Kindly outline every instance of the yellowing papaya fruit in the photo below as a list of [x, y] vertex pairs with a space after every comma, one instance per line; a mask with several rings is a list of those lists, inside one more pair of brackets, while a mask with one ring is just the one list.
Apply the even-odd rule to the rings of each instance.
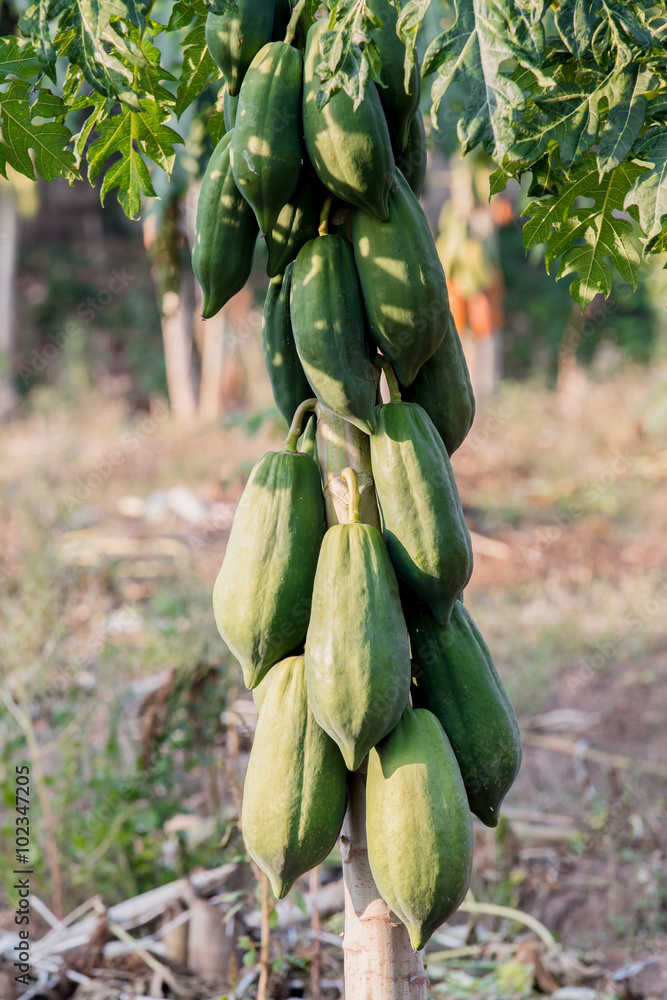
[[418, 598], [427, 602], [436, 618], [444, 625], [448, 621], [455, 601], [470, 579], [473, 565], [472, 548], [454, 476], [446, 449], [427, 413], [418, 404], [395, 401], [376, 407], [375, 431], [371, 436], [371, 460], [385, 543], [398, 576]]
[[366, 822], [369, 864], [378, 889], [385, 901], [407, 927], [413, 949], [422, 949], [434, 931], [456, 911], [466, 894], [471, 874], [473, 841], [472, 820], [457, 762], [448, 740], [437, 718], [427, 710], [406, 708], [399, 723], [371, 752], [368, 759]]
[[208, 13], [205, 30], [207, 46], [214, 61], [222, 71], [230, 94], [234, 96], [238, 95], [247, 70], [258, 51], [271, 40], [274, 23], [274, 0], [235, 0], [236, 10], [229, 9], [223, 14]]
[[418, 109], [409, 126], [407, 144], [397, 159], [397, 165], [415, 195], [417, 199], [421, 196], [426, 176], [427, 166], [427, 153], [426, 136], [422, 112]]
[[396, 577], [378, 528], [358, 522], [359, 495], [355, 479], [354, 522], [332, 526], [325, 534], [316, 570], [311, 615], [305, 646], [305, 664], [309, 702], [318, 723], [337, 743], [349, 770], [358, 768], [369, 750], [396, 725], [407, 702], [409, 687], [406, 676], [410, 671], [407, 633], [401, 607]]
[[355, 112], [352, 99], [342, 90], [335, 93], [321, 110], [317, 107], [317, 95], [322, 83], [316, 69], [322, 60], [321, 40], [328, 27], [328, 19], [324, 18], [312, 25], [307, 36], [304, 69], [303, 127], [306, 146], [311, 161], [322, 182], [335, 196], [385, 222], [389, 217], [388, 196], [394, 181], [394, 162], [389, 131], [375, 83], [369, 83], [365, 98]]
[[203, 291], [203, 317], [207, 319], [215, 315], [245, 284], [251, 272], [258, 227], [254, 213], [236, 187], [230, 164], [230, 147], [233, 131], [224, 135], [214, 149], [202, 182], [197, 209], [192, 259], [193, 269]]
[[309, 241], [300, 251], [294, 264], [291, 293], [291, 320], [297, 350], [307, 378], [316, 396], [327, 407], [369, 433], [373, 424], [376, 390], [366, 339], [362, 301], [351, 246], [343, 237], [328, 234]]
[[267, 274], [272, 278], [283, 272], [289, 263], [293, 262], [301, 249], [308, 241], [317, 237], [320, 220], [320, 214], [327, 195], [326, 191], [313, 169], [307, 157], [302, 165], [296, 191], [281, 210], [272, 229], [266, 233], [268, 255]]
[[381, 28], [373, 28], [372, 33], [379, 50], [382, 61], [381, 76], [381, 84], [377, 89], [383, 106], [394, 147], [400, 152], [407, 146], [409, 127], [418, 108], [421, 96], [421, 76], [417, 56], [409, 78], [407, 92], [405, 85], [404, 58], [406, 50], [403, 42], [396, 34], [398, 15], [396, 7], [388, 0], [366, 0], [367, 11], [381, 20], [382, 24]]
[[254, 468], [238, 506], [223, 562], [214, 588], [213, 601], [216, 622], [222, 637], [242, 665], [246, 686], [253, 689], [273, 665], [297, 648], [305, 636], [308, 625], [313, 584], [324, 524], [324, 510], [319, 471], [311, 457], [302, 453], [283, 451], [267, 453]]
[[300, 113], [302, 82], [302, 56], [299, 50], [282, 42], [270, 42], [257, 53], [248, 70], [241, 88], [234, 131], [230, 148], [232, 168], [238, 189], [254, 209], [262, 234], [271, 231], [283, 207], [295, 191], [301, 167]]
[[297, 656], [283, 660], [273, 668], [262, 683], [261, 707], [245, 781], [242, 809], [242, 831], [248, 853], [269, 877], [275, 894], [279, 899], [286, 895], [297, 878], [324, 861], [335, 845], [344, 819], [347, 797], [345, 764], [335, 743], [317, 724], [308, 705], [303, 657]]
[[262, 322], [263, 348], [265, 362], [276, 404], [289, 426], [300, 403], [312, 397], [312, 391], [305, 375], [297, 353], [293, 335], [290, 314], [290, 296], [293, 265], [289, 265], [284, 274], [271, 281], [264, 304]]
[[425, 214], [404, 177], [396, 170], [397, 184], [390, 197], [391, 220], [383, 224], [355, 207], [350, 215], [355, 259], [372, 339], [393, 366], [400, 382], [405, 385], [411, 384], [423, 363], [431, 357], [440, 344], [447, 328], [449, 309], [447, 288], [443, 271]]
[[515, 713], [499, 676], [488, 648], [472, 616], [459, 600], [455, 603], [449, 623], [444, 627], [437, 623], [426, 606], [408, 601], [404, 605], [410, 633], [417, 684], [412, 689], [413, 703], [434, 713], [444, 728], [455, 752], [466, 789], [471, 810], [486, 826], [495, 827], [498, 823], [501, 804], [518, 773], [522, 757], [520, 733]]
[[433, 356], [426, 361], [410, 386], [401, 388], [404, 401], [417, 403], [425, 409], [439, 433], [450, 456], [461, 446], [472, 426], [475, 414], [475, 400], [466, 359], [453, 317], [450, 312], [447, 334]]

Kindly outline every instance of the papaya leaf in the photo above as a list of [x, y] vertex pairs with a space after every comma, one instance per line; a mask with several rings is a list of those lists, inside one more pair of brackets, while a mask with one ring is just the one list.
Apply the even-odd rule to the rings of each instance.
[[37, 54], [46, 73], [55, 82], [56, 51], [51, 36], [49, 21], [58, 16], [67, 7], [67, 0], [37, 0], [39, 1], [29, 6], [19, 23], [19, 27], [23, 34], [30, 37], [35, 47]]
[[30, 79], [40, 72], [43, 64], [34, 47], [30, 42], [24, 41], [13, 35], [0, 36], [0, 80], [4, 80], [11, 76]]
[[592, 38], [596, 25], [596, 19], [594, 15], [595, 0], [564, 0], [556, 12], [555, 21], [558, 32], [570, 53], [577, 59], [582, 59], [589, 53]]
[[315, 69], [323, 85], [317, 95], [317, 104], [321, 111], [331, 96], [342, 89], [353, 101], [355, 111], [363, 101], [369, 82], [380, 83], [381, 61], [379, 50], [372, 36], [373, 28], [380, 27], [381, 23], [367, 8], [364, 0], [330, 0], [331, 15], [328, 29], [321, 37], [322, 60]]
[[212, 79], [220, 78], [220, 71], [209, 53], [205, 36], [205, 23], [202, 21], [188, 34], [183, 44], [183, 65], [176, 99], [175, 112], [179, 118]]
[[[57, 176], [72, 181], [79, 177], [74, 155], [69, 148], [72, 137], [69, 130], [62, 120], [68, 109], [59, 97], [46, 90], [40, 91], [34, 105], [29, 104], [30, 86], [26, 81], [13, 81], [5, 92], [0, 95], [0, 173], [6, 177], [7, 165], [29, 178], [35, 180], [35, 167], [40, 176], [50, 182]], [[34, 153], [34, 166], [30, 153]], [[57, 121], [46, 121], [55, 117]]]
[[398, 17], [396, 33], [403, 42], [406, 48], [404, 64], [404, 82], [406, 93], [409, 93], [410, 78], [415, 65], [416, 57], [416, 37], [431, 0], [409, 0]]
[[127, 12], [127, 18], [136, 28], [141, 29], [145, 28], [146, 18], [146, 10], [149, 5], [145, 2], [139, 2], [139, 0], [122, 0]]
[[624, 69], [610, 81], [607, 91], [610, 106], [606, 122], [601, 134], [597, 152], [598, 166], [601, 175], [613, 169], [625, 160], [644, 124], [647, 106], [645, 94], [651, 74], [642, 70], [638, 63], [634, 63]]
[[667, 213], [667, 126], [656, 126], [641, 136], [635, 145], [633, 153], [637, 159], [651, 165], [650, 169], [646, 170], [634, 179], [633, 183], [625, 198], [624, 207], [629, 208], [635, 204], [638, 208], [640, 224], [645, 235], [651, 240], [660, 236]]

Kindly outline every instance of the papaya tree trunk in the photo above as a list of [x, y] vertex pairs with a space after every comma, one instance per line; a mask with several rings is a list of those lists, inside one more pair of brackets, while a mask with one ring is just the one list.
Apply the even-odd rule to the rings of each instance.
[[[345, 929], [344, 940], [346, 1000], [426, 1000], [428, 981], [421, 954], [413, 951], [406, 928], [380, 896], [370, 870], [366, 841], [365, 806], [365, 764], [348, 778], [348, 808], [340, 840], [345, 888]], [[369, 438], [356, 427], [322, 407], [318, 407], [318, 455], [323, 482], [328, 526], [339, 522], [337, 506], [343, 520], [346, 507], [345, 487], [339, 476], [349, 466], [357, 472], [362, 493], [360, 512], [362, 521], [379, 526], [379, 515], [371, 475]]]

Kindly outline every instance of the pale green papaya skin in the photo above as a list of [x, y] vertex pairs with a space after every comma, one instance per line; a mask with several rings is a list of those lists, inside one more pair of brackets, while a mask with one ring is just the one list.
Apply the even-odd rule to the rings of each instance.
[[295, 342], [303, 368], [314, 393], [325, 406], [353, 423], [366, 433], [370, 433], [373, 425], [376, 395], [376, 389], [365, 336], [365, 324], [360, 291], [351, 246], [343, 237], [328, 234], [310, 241], [300, 250], [294, 265], [291, 294], [291, 318]]
[[374, 432], [371, 436], [371, 461], [385, 543], [397, 574], [417, 598], [427, 602], [437, 620], [444, 625], [449, 619], [455, 601], [470, 579], [473, 566], [472, 547], [451, 465], [444, 445], [426, 411], [416, 403], [391, 402], [377, 407]]
[[213, 591], [213, 603], [216, 622], [221, 636], [242, 665], [246, 687], [254, 688], [273, 665], [297, 648], [305, 636], [309, 619], [313, 584], [324, 527], [324, 508], [318, 468], [307, 454], [284, 452], [268, 452], [254, 468], [238, 506], [223, 562]]
[[439, 433], [450, 456], [460, 447], [471, 429], [475, 415], [475, 400], [466, 359], [453, 317], [450, 312], [448, 330], [435, 354], [422, 366], [411, 386], [402, 388], [402, 396], [405, 401], [418, 403], [426, 410]]
[[223, 106], [223, 115], [225, 128], [225, 132], [229, 132], [234, 128], [236, 120], [238, 105], [238, 95], [234, 97], [230, 95], [226, 85], [224, 86]]
[[242, 810], [242, 831], [248, 854], [268, 876], [276, 897], [284, 898], [297, 878], [324, 861], [335, 845], [344, 819], [347, 796], [345, 764], [335, 743], [317, 724], [308, 705], [303, 657], [298, 656], [283, 660], [273, 668], [262, 683], [261, 707], [245, 781]]
[[302, 56], [299, 50], [281, 42], [270, 42], [259, 51], [248, 69], [240, 92], [236, 120], [230, 149], [233, 174], [239, 190], [254, 209], [261, 232], [266, 233], [272, 229], [282, 209], [295, 191], [301, 166], [300, 114], [302, 83]]
[[301, 249], [308, 241], [317, 238], [321, 211], [327, 196], [326, 190], [312, 168], [310, 161], [306, 159], [301, 168], [296, 191], [282, 209], [271, 231], [266, 233], [266, 239], [268, 254], [267, 275], [272, 278], [283, 272], [289, 263], [293, 262]]
[[421, 196], [426, 178], [427, 164], [427, 153], [426, 136], [422, 112], [418, 109], [409, 126], [407, 145], [397, 159], [397, 165], [417, 199]]
[[236, 187], [230, 164], [230, 146], [234, 131], [224, 135], [215, 148], [203, 179], [198, 202], [192, 258], [193, 270], [203, 290], [202, 318], [207, 319], [215, 315], [231, 297], [243, 288], [250, 274], [258, 232], [258, 225], [253, 211]]
[[396, 33], [398, 12], [389, 0], [367, 0], [367, 11], [382, 20], [382, 28], [372, 28], [373, 37], [379, 49], [382, 61], [381, 82], [378, 91], [385, 113], [394, 148], [400, 152], [407, 146], [409, 127], [419, 107], [421, 95], [421, 78], [418, 57], [411, 72], [406, 93], [404, 71], [405, 46]]
[[230, 94], [234, 96], [238, 95], [247, 70], [258, 51], [271, 40], [274, 23], [274, 0], [236, 0], [237, 11], [229, 10], [222, 14], [208, 13], [205, 31], [207, 45], [212, 58], [222, 71]]
[[389, 132], [379, 95], [374, 83], [370, 82], [364, 100], [355, 113], [352, 99], [342, 90], [334, 94], [321, 111], [317, 107], [317, 92], [322, 84], [316, 70], [322, 58], [319, 40], [328, 27], [328, 19], [324, 18], [313, 25], [308, 31], [304, 70], [303, 129], [308, 155], [320, 179], [332, 194], [385, 222], [389, 219], [388, 195], [394, 182], [394, 162]]
[[449, 314], [448, 294], [444, 274], [426, 217], [407, 181], [397, 169], [397, 184], [390, 196], [391, 221], [382, 224], [364, 212], [354, 208], [350, 216], [355, 259], [368, 319], [370, 334], [377, 347], [390, 361], [400, 382], [405, 385], [411, 384], [423, 363], [435, 353], [445, 335]]
[[300, 403], [312, 397], [312, 391], [305, 375], [297, 353], [292, 330], [290, 311], [290, 297], [293, 265], [289, 265], [284, 275], [271, 281], [264, 304], [262, 320], [262, 334], [264, 358], [276, 405], [289, 426]]
[[372, 525], [354, 523], [335, 525], [328, 530], [323, 541], [314, 584], [311, 616], [305, 646], [305, 664], [309, 702], [317, 722], [337, 742], [348, 769], [356, 770], [372, 747], [396, 725], [407, 702], [409, 690], [409, 649], [396, 578], [380, 532]]
[[426, 606], [407, 601], [404, 605], [410, 632], [417, 684], [412, 689], [413, 704], [429, 709], [436, 715], [449, 737], [460, 767], [472, 812], [488, 827], [497, 827], [502, 802], [519, 772], [522, 756], [520, 731], [514, 710], [501, 681], [486, 643], [470, 614], [459, 600], [455, 603], [449, 623], [445, 628], [436, 622]]
[[368, 762], [366, 814], [368, 857], [373, 877], [381, 896], [407, 927], [413, 949], [421, 950], [438, 927], [454, 913], [466, 895], [471, 875], [473, 840], [472, 820], [456, 758], [441, 725], [433, 714], [422, 709], [406, 709], [396, 728], [371, 751]]

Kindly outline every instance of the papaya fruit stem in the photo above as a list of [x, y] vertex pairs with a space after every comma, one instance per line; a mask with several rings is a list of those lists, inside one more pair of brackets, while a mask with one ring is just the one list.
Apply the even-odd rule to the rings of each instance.
[[399, 384], [393, 368], [387, 359], [379, 355], [375, 362], [383, 371], [385, 375], [390, 395], [390, 402], [402, 402], [402, 397]]
[[297, 444], [302, 432], [303, 419], [306, 413], [315, 409], [318, 402], [314, 397], [301, 403], [295, 412], [289, 431], [284, 444], [283, 451], [292, 453], [296, 453], [297, 449]]
[[291, 45], [294, 39], [299, 20], [306, 6], [307, 0], [299, 0], [292, 12], [290, 20], [287, 27], [284, 42], [286, 45]]
[[320, 217], [320, 224], [318, 230], [318, 234], [321, 236], [326, 236], [329, 232], [329, 217], [330, 211], [333, 201], [333, 195], [329, 195], [326, 199], [323, 206]]
[[348, 506], [348, 523], [360, 523], [360, 506], [361, 496], [356, 471], [349, 467], [342, 471], [341, 477], [345, 482], [348, 488], [349, 493]]

